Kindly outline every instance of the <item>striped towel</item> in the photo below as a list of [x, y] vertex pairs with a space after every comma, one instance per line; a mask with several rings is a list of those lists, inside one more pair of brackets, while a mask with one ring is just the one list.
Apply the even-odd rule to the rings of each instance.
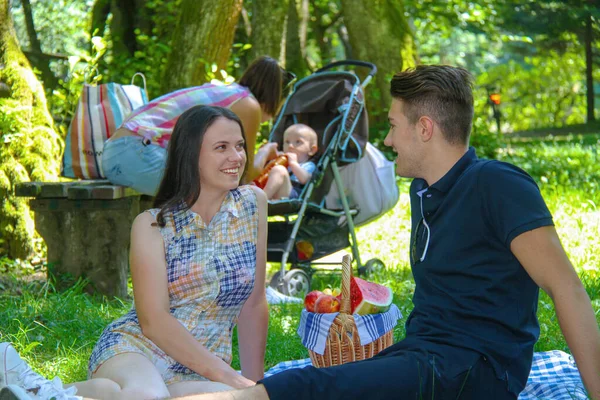
[[[325, 350], [326, 340], [328, 336], [331, 325], [339, 313], [330, 313], [324, 314], [312, 313], [302, 309], [300, 324], [297, 332], [301, 339], [302, 343], [306, 348], [319, 354], [323, 354]], [[399, 318], [403, 317], [397, 305], [393, 304], [387, 312], [379, 314], [374, 314], [362, 316], [358, 315], [354, 315], [354, 317], [361, 345], [366, 345], [376, 340], [395, 327]]]
[[[534, 353], [533, 361], [531, 371], [525, 388], [519, 396], [518, 400], [584, 400], [588, 399], [587, 393], [584, 388], [580, 375], [572, 358], [569, 354], [556, 350], [551, 351]], [[307, 359], [295, 360], [282, 362], [269, 369], [265, 374], [265, 378], [283, 371], [294, 368], [302, 368], [313, 365], [308, 357]]]

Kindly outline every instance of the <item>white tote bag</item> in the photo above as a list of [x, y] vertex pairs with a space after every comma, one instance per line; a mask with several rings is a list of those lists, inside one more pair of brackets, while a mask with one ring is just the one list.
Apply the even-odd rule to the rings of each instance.
[[[356, 208], [360, 211], [353, 220], [356, 226], [370, 222], [395, 206], [399, 198], [399, 192], [395, 177], [395, 164], [387, 159], [375, 146], [367, 143], [365, 149], [365, 155], [358, 161], [340, 168], [341, 177], [349, 204], [351, 208]], [[326, 198], [326, 209], [341, 209], [343, 205], [334, 182]]]

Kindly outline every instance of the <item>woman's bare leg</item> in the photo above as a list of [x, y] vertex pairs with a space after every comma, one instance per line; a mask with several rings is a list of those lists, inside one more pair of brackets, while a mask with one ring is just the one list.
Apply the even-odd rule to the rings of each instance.
[[171, 398], [170, 394], [159, 372], [149, 359], [140, 354], [132, 353], [118, 355], [108, 360], [99, 367], [90, 380], [73, 384], [77, 389], [77, 395], [86, 398], [101, 400], [138, 400]]

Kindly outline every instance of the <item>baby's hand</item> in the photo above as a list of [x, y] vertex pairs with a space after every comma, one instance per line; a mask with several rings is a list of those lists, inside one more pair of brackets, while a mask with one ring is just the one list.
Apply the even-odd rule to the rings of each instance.
[[287, 152], [289, 153], [285, 153], [288, 158], [288, 162], [291, 163], [297, 163], [298, 158], [296, 153]]

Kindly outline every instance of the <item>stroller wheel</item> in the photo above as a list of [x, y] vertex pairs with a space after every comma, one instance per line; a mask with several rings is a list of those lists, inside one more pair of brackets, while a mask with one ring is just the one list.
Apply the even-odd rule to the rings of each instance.
[[283, 294], [283, 289], [284, 283], [282, 278], [281, 277], [281, 273], [282, 272], [278, 271], [273, 274], [273, 275], [269, 283], [269, 286], [278, 291]]
[[380, 259], [374, 258], [369, 260], [368, 260], [364, 266], [359, 268], [358, 272], [360, 276], [368, 276], [374, 272], [377, 272], [382, 270], [385, 268], [385, 264]]
[[287, 295], [296, 297], [300, 297], [304, 295], [310, 291], [310, 278], [307, 273], [300, 269], [293, 269], [288, 271], [283, 278], [282, 292]]

